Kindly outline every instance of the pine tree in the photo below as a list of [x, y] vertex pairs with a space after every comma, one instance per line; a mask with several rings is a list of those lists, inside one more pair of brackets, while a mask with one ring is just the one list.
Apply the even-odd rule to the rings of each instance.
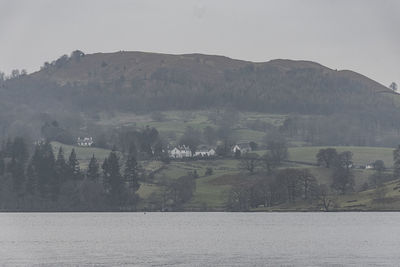
[[393, 159], [394, 163], [393, 166], [394, 170], [393, 171], [393, 175], [395, 179], [399, 179], [400, 177], [400, 145], [398, 145], [398, 146], [393, 152]]
[[21, 163], [25, 163], [29, 156], [28, 149], [24, 139], [21, 137], [15, 137], [13, 141], [11, 147], [11, 157], [16, 159], [16, 161], [20, 161]]
[[140, 186], [139, 181], [138, 183], [139, 173], [138, 175], [139, 167], [135, 156], [131, 151], [128, 155], [125, 165], [124, 174], [124, 178], [125, 180], [128, 184], [130, 189], [134, 191], [134, 192], [138, 190]]
[[105, 158], [102, 165], [103, 175], [103, 184], [104, 188], [106, 191], [107, 193], [109, 190], [109, 181], [110, 177], [108, 163], [108, 158]]
[[13, 157], [10, 164], [9, 170], [11, 174], [13, 181], [13, 191], [19, 194], [23, 193], [22, 192], [23, 185], [25, 181], [25, 176], [24, 169], [25, 169], [23, 161], [17, 160]]
[[99, 169], [99, 165], [97, 160], [93, 153], [93, 155], [89, 163], [88, 169], [86, 175], [89, 180], [94, 182], [98, 182], [100, 176]]
[[69, 157], [68, 164], [70, 177], [68, 178], [75, 180], [77, 180], [81, 179], [81, 174], [79, 162], [77, 159], [77, 157], [74, 149], [73, 148]]
[[57, 158], [55, 162], [55, 170], [57, 178], [60, 184], [60, 185], [67, 181], [68, 177], [68, 173], [69, 169], [67, 164], [65, 160], [64, 153], [62, 147], [60, 147], [58, 153]]
[[16, 137], [12, 142], [10, 141], [8, 146], [9, 152], [10, 157], [11, 155], [11, 160], [8, 166], [8, 171], [11, 175], [13, 184], [13, 191], [19, 195], [23, 195], [23, 188], [25, 181], [25, 165], [26, 161], [29, 156], [27, 147], [23, 138], [21, 137]]
[[37, 184], [37, 174], [33, 164], [31, 163], [29, 163], [26, 172], [27, 181], [26, 182], [26, 187], [25, 189], [27, 194], [31, 195], [35, 195], [36, 194]]
[[114, 149], [109, 155], [109, 156], [103, 165], [104, 175], [104, 184], [107, 192], [108, 192], [110, 199], [110, 203], [115, 206], [120, 206], [122, 203], [124, 195], [124, 183], [122, 175], [120, 174], [120, 170], [119, 159]]
[[0, 154], [0, 176], [4, 174], [5, 170], [5, 164], [4, 159], [1, 153]]
[[[28, 181], [29, 187], [32, 187], [32, 185], [36, 185], [36, 188], [41, 197], [48, 199], [54, 199], [59, 185], [56, 178], [55, 169], [55, 160], [51, 144], [47, 142], [48, 143], [37, 145], [34, 154], [29, 165], [28, 176]], [[27, 188], [27, 190], [33, 190], [30, 188]]]

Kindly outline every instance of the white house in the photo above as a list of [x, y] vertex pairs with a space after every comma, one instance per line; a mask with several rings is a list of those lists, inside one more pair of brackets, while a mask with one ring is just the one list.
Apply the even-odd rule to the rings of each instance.
[[239, 151], [243, 154], [244, 153], [250, 152], [251, 150], [251, 148], [248, 142], [246, 143], [239, 143], [234, 146], [233, 145], [232, 152], [235, 153], [237, 152], [235, 151]]
[[181, 158], [192, 157], [192, 153], [188, 146], [183, 145], [183, 146], [174, 147], [172, 150], [169, 150], [169, 157], [172, 158]]
[[88, 147], [92, 146], [94, 142], [93, 143], [93, 138], [91, 137], [84, 137], [82, 138], [78, 137], [77, 141], [77, 145], [79, 146], [83, 146]]
[[367, 164], [365, 167], [365, 169], [374, 169], [374, 164]]
[[202, 148], [196, 151], [194, 156], [197, 157], [203, 157], [208, 156], [206, 157], [215, 156], [216, 152], [213, 148]]

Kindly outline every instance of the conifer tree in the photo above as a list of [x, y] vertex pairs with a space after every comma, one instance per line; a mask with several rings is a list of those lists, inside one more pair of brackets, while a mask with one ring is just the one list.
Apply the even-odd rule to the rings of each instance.
[[399, 179], [400, 177], [400, 145], [398, 145], [398, 146], [393, 152], [393, 162], [394, 162], [393, 166], [394, 170], [393, 171], [393, 175], [395, 179]]
[[98, 182], [100, 176], [99, 169], [99, 165], [97, 160], [93, 153], [93, 155], [89, 163], [88, 169], [86, 175], [89, 180], [94, 182]]
[[26, 144], [24, 138], [20, 137], [16, 137], [13, 141], [11, 147], [11, 156], [13, 159], [14, 157], [16, 161], [20, 161], [21, 163], [25, 163], [29, 156], [28, 151], [27, 145]]
[[26, 172], [26, 179], [27, 179], [26, 183], [26, 187], [25, 189], [27, 194], [31, 195], [35, 195], [36, 194], [37, 182], [37, 174], [33, 164], [31, 163], [29, 163]]
[[14, 157], [13, 157], [10, 164], [9, 169], [10, 172], [13, 180], [13, 191], [19, 194], [23, 193], [22, 192], [23, 185], [25, 181], [25, 177], [24, 168], [25, 170], [24, 163], [20, 160], [18, 160]]
[[122, 175], [120, 174], [120, 170], [119, 159], [114, 149], [109, 155], [107, 159], [103, 164], [104, 178], [104, 183], [106, 191], [109, 195], [110, 199], [110, 203], [115, 206], [121, 206], [124, 195], [124, 183]]
[[55, 162], [55, 170], [57, 178], [60, 184], [60, 185], [68, 180], [68, 166], [65, 160], [64, 153], [62, 147], [60, 147], [58, 153], [57, 158]]
[[108, 162], [108, 158], [105, 158], [102, 165], [103, 175], [103, 185], [106, 191], [108, 192], [109, 190], [109, 178], [110, 180], [109, 173]]
[[77, 159], [77, 157], [74, 149], [73, 148], [69, 157], [68, 163], [70, 179], [77, 180], [81, 179], [81, 174], [79, 162]]
[[54, 199], [56, 190], [55, 190], [59, 185], [57, 182], [55, 172], [55, 160], [51, 144], [47, 142], [48, 143], [37, 145], [35, 149], [35, 152], [31, 160], [28, 173], [29, 178], [28, 179], [29, 183], [36, 181], [34, 184], [36, 184], [37, 190], [40, 196], [46, 199]]
[[9, 155], [11, 156], [11, 160], [8, 166], [8, 171], [11, 175], [13, 184], [13, 191], [20, 195], [24, 194], [22, 189], [25, 182], [25, 165], [26, 161], [29, 156], [27, 147], [25, 142], [22, 137], [17, 137], [11, 142], [10, 140], [9, 149]]
[[139, 181], [138, 183], [139, 173], [138, 175], [139, 167], [136, 158], [133, 152], [134, 151], [130, 151], [127, 158], [125, 165], [124, 174], [124, 178], [125, 180], [128, 184], [130, 189], [134, 191], [134, 192], [138, 190], [140, 186]]
[[0, 154], [0, 176], [4, 174], [5, 170], [5, 164], [4, 159], [1, 153]]

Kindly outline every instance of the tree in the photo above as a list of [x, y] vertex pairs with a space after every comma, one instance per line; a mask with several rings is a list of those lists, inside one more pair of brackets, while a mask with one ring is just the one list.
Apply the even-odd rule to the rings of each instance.
[[376, 160], [373, 164], [374, 169], [378, 172], [384, 172], [386, 169], [384, 162], [381, 160]]
[[251, 205], [250, 202], [250, 186], [246, 185], [234, 185], [230, 191], [228, 202], [228, 206], [227, 208], [232, 211], [247, 211], [249, 210]]
[[93, 154], [88, 166], [88, 170], [87, 171], [86, 176], [89, 180], [94, 182], [98, 182], [100, 177], [99, 169], [99, 165], [97, 160]]
[[207, 126], [203, 131], [203, 135], [204, 139], [208, 145], [213, 145], [217, 140], [217, 134], [216, 130], [212, 127], [211, 126]]
[[271, 154], [272, 158], [278, 165], [282, 163], [282, 161], [287, 159], [289, 155], [288, 153], [288, 149], [285, 141], [270, 141], [267, 147]]
[[298, 177], [301, 188], [302, 186], [303, 196], [304, 200], [311, 200], [316, 198], [318, 194], [318, 188], [316, 178], [312, 175], [308, 169], [303, 169], [299, 171]]
[[250, 144], [249, 145], [252, 151], [253, 151], [257, 150], [258, 146], [258, 144], [256, 142], [252, 141], [248, 143]]
[[300, 187], [299, 178], [301, 174], [301, 170], [291, 168], [287, 168], [287, 169], [280, 170], [277, 175], [277, 178], [282, 184], [286, 189], [287, 197], [287, 201], [290, 203], [294, 203], [296, 199], [296, 197], [300, 195]]
[[82, 51], [78, 50], [76, 50], [72, 52], [70, 58], [76, 61], [80, 61], [81, 58], [85, 56], [85, 55]]
[[397, 91], [398, 87], [398, 85], [394, 82], [392, 82], [389, 87], [391, 90], [396, 91]]
[[60, 146], [55, 163], [55, 171], [60, 183], [61, 184], [67, 181], [69, 177], [68, 177], [70, 173], [69, 172], [69, 167], [66, 162], [65, 159], [63, 150], [61, 146]]
[[333, 181], [331, 187], [343, 194], [344, 194], [348, 191], [354, 191], [354, 175], [351, 170], [352, 166], [352, 154], [349, 150], [344, 152], [340, 153], [334, 163], [334, 169], [332, 175], [332, 179]]
[[11, 78], [10, 76], [11, 79], [18, 78], [20, 75], [20, 71], [17, 69], [13, 69], [11, 72]]
[[21, 194], [22, 192], [23, 185], [25, 181], [25, 169], [24, 162], [17, 160], [13, 157], [10, 164], [9, 168], [8, 168], [13, 180], [13, 189], [17, 194]]
[[393, 175], [395, 179], [399, 179], [400, 177], [400, 145], [398, 145], [398, 146], [393, 152], [393, 159], [394, 163], [393, 166], [394, 170], [393, 171]]
[[2, 176], [4, 174], [5, 170], [5, 164], [4, 159], [2, 154], [0, 152], [0, 176]]
[[199, 131], [190, 126], [188, 126], [185, 131], [182, 137], [180, 138], [180, 142], [178, 142], [182, 145], [185, 145], [189, 147], [191, 151], [191, 152], [193, 156], [196, 151], [197, 147], [200, 143], [201, 141], [201, 135]]
[[266, 152], [261, 158], [261, 161], [262, 165], [268, 174], [271, 174], [278, 165], [278, 164], [275, 160], [273, 156], [272, 156], [270, 152]]
[[123, 204], [124, 194], [125, 193], [124, 189], [124, 180], [120, 172], [119, 157], [114, 149], [105, 160], [102, 166], [104, 175], [104, 186], [107, 193], [109, 197], [110, 204], [115, 207], [119, 207]]
[[330, 168], [333, 163], [335, 160], [338, 154], [335, 148], [328, 148], [326, 149], [320, 149], [316, 156], [318, 164], [327, 167], [325, 168]]
[[138, 179], [139, 181], [139, 166], [137, 162], [136, 158], [133, 152], [131, 150], [127, 157], [127, 159], [125, 163], [124, 176], [125, 181], [128, 183], [129, 187], [133, 193], [137, 191], [139, 189], [140, 185]]
[[241, 150], [240, 149], [236, 149], [234, 155], [234, 156], [236, 159], [240, 159], [241, 155]]
[[34, 195], [36, 194], [37, 186], [37, 174], [34, 165], [31, 163], [29, 163], [26, 172], [27, 181], [26, 182], [26, 187], [25, 189], [28, 194], [33, 196]]
[[36, 189], [41, 197], [45, 199], [52, 199], [54, 200], [57, 196], [54, 194], [59, 190], [55, 190], [58, 184], [57, 184], [55, 179], [56, 175], [55, 170], [55, 160], [52, 148], [50, 143], [46, 142], [47, 143], [41, 144], [36, 146], [34, 154], [31, 159], [28, 169], [28, 177], [29, 191], [36, 187]]
[[28, 148], [25, 142], [24, 138], [20, 137], [15, 137], [13, 141], [11, 147], [11, 157], [18, 161], [20, 161], [23, 163], [25, 163], [29, 156], [28, 149]]
[[213, 174], [213, 169], [211, 167], [207, 167], [205, 172], [205, 176], [209, 176]]
[[324, 185], [320, 185], [318, 189], [319, 193], [319, 197], [322, 203], [322, 207], [324, 210], [325, 211], [330, 211], [330, 210], [334, 203], [333, 199], [329, 197], [329, 191], [328, 186]]
[[182, 205], [189, 201], [193, 196], [193, 194], [196, 188], [196, 183], [195, 178], [191, 175], [186, 175], [188, 176], [183, 176], [170, 183], [167, 187], [167, 192], [168, 198], [172, 201], [172, 205], [173, 209], [177, 210], [181, 210]]
[[161, 158], [165, 155], [163, 155], [163, 144], [161, 140], [160, 140], [156, 141], [156, 142], [153, 147], [153, 154], [155, 159], [163, 159]]
[[369, 179], [371, 185], [375, 187], [377, 187], [382, 186], [386, 179], [384, 172], [386, 168], [385, 167], [384, 162], [381, 160], [376, 160], [373, 164], [375, 172], [375, 173], [370, 176]]
[[82, 177], [80, 169], [80, 165], [75, 152], [75, 149], [72, 149], [68, 160], [69, 176], [70, 176], [69, 178], [73, 180], [80, 180]]
[[347, 170], [351, 169], [353, 166], [352, 158], [353, 154], [351, 151], [345, 151], [337, 155], [335, 162], [334, 161], [335, 168], [341, 167]]
[[240, 161], [238, 166], [239, 168], [250, 172], [250, 174], [253, 174], [255, 170], [260, 164], [260, 158], [258, 154], [254, 153], [245, 153], [245, 154], [241, 156]]
[[388, 192], [387, 188], [383, 185], [379, 185], [379, 187], [378, 185], [374, 191], [374, 200], [375, 202], [379, 202], [383, 201], [385, 197]]

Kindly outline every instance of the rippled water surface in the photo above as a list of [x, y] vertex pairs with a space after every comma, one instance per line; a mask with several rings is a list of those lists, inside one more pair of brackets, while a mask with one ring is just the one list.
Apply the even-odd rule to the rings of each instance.
[[334, 266], [348, 265], [353, 266], [391, 266], [400, 264], [400, 213], [146, 213], [1, 213], [0, 218], [0, 265], [83, 266], [110, 266], [120, 265], [155, 266]]

